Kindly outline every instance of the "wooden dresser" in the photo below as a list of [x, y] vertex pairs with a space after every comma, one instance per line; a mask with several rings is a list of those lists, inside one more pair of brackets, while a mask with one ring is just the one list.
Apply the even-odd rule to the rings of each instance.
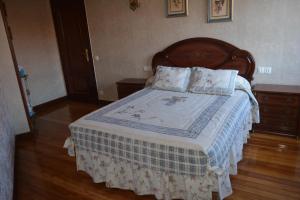
[[260, 105], [260, 109], [261, 123], [254, 126], [254, 130], [257, 131], [274, 133], [286, 135], [299, 137], [300, 133], [300, 86], [271, 85], [269, 84], [258, 84], [254, 86], [253, 91]]
[[115, 84], [117, 84], [118, 97], [119, 99], [123, 98], [127, 96], [144, 88], [145, 87], [146, 79], [128, 78], [129, 79], [124, 79], [119, 81]]

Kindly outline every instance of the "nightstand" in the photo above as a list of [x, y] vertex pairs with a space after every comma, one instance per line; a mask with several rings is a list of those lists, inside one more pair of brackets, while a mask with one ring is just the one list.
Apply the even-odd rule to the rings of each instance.
[[273, 85], [267, 84], [258, 84], [254, 86], [253, 91], [258, 101], [260, 107], [260, 111], [261, 123], [254, 126], [255, 131], [275, 133], [284, 135], [293, 136], [299, 137], [300, 131], [300, 86]]
[[117, 83], [118, 98], [120, 99], [125, 97], [133, 93], [143, 89], [145, 87], [146, 79], [128, 78], [129, 79], [124, 79], [117, 82], [116, 85]]

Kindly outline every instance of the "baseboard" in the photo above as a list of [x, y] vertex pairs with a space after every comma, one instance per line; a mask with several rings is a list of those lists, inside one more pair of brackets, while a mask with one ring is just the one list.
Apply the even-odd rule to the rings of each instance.
[[64, 96], [59, 98], [43, 103], [39, 105], [33, 106], [34, 113], [35, 112], [37, 113], [45, 108], [57, 103], [64, 101], [67, 99], [67, 96]]
[[[62, 97], [46, 102], [36, 106], [33, 106], [34, 113], [35, 112], [37, 113], [44, 109], [54, 104], [56, 104], [63, 101], [67, 100], [68, 98], [69, 97], [66, 96]], [[101, 107], [105, 106], [113, 102], [114, 101], [100, 100], [99, 99], [98, 103]]]

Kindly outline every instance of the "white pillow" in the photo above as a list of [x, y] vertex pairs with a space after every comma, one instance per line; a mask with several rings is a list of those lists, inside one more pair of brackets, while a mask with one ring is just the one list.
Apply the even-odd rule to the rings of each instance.
[[235, 87], [235, 83], [238, 72], [237, 70], [215, 70], [199, 67], [193, 67], [192, 72], [191, 79], [189, 87], [189, 91], [195, 93], [203, 93], [207, 94], [224, 95], [230, 95], [230, 96], [234, 94]]
[[186, 92], [189, 83], [190, 73], [191, 75], [191, 70], [190, 68], [170, 67], [162, 66], [158, 66], [153, 84], [152, 83], [152, 88], [157, 89], [175, 91], [182, 92]]

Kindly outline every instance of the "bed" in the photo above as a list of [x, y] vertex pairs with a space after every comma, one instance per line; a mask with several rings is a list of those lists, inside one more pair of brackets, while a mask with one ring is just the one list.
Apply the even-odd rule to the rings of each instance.
[[[237, 164], [242, 158], [243, 144], [247, 142], [253, 122], [259, 122], [258, 105], [250, 89], [237, 89], [232, 96], [186, 93], [154, 89], [149, 86], [140, 91], [89, 114], [70, 124], [71, 135], [66, 141], [64, 146], [68, 149], [69, 155], [76, 155], [77, 170], [82, 170], [89, 174], [95, 183], [106, 182], [107, 187], [133, 190], [138, 195], [152, 194], [158, 199], [180, 199], [193, 200], [225, 198], [232, 194], [232, 190], [229, 175], [237, 174]], [[251, 82], [255, 66], [254, 60], [250, 53], [225, 42], [209, 38], [193, 38], [178, 42], [153, 56], [152, 66], [154, 75], [159, 65], [186, 68], [197, 66], [204, 66], [211, 69], [238, 69], [239, 75]]]

